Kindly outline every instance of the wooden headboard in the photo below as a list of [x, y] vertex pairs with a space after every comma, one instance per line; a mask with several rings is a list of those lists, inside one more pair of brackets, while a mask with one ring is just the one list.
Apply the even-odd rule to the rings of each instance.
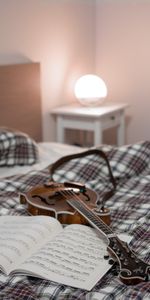
[[23, 63], [25, 64], [6, 65], [0, 66], [0, 126], [10, 127], [15, 129], [20, 130], [28, 134], [37, 141], [42, 141], [42, 123], [41, 102], [40, 79], [40, 63]]

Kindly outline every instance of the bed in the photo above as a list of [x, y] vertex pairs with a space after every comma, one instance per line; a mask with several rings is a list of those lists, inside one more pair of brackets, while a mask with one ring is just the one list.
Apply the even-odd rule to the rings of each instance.
[[[114, 194], [107, 200], [106, 204], [111, 212], [111, 227], [114, 232], [127, 234], [131, 239], [130, 245], [148, 265], [150, 261], [149, 245], [150, 241], [150, 141], [142, 141], [136, 144], [123, 146], [118, 148], [114, 146], [102, 145], [96, 148], [104, 151], [108, 158], [116, 183], [116, 189]], [[10, 116], [4, 117], [7, 113], [8, 107], [5, 102], [5, 110], [3, 107], [3, 118], [0, 125], [8, 127], [3, 128], [3, 136], [1, 149], [1, 158], [4, 148], [4, 140], [7, 140], [8, 128], [10, 129], [9, 138], [14, 149], [14, 133], [18, 135], [18, 131], [24, 139], [29, 138], [29, 144], [33, 151], [35, 160], [31, 160], [31, 152], [29, 151], [30, 160], [19, 164], [18, 160], [12, 161], [12, 155], [5, 159], [6, 165], [2, 162], [0, 169], [0, 216], [11, 215], [28, 215], [26, 208], [19, 203], [19, 193], [29, 191], [33, 186], [45, 183], [50, 177], [50, 170], [49, 165], [53, 163], [59, 158], [68, 154], [76, 153], [85, 150], [79, 147], [55, 143], [41, 143], [41, 118], [35, 118], [39, 124], [32, 129], [32, 124], [28, 125], [15, 123], [16, 117], [11, 118], [12, 122], [10, 124]], [[0, 272], [0, 300], [34, 300], [41, 299], [73, 300], [77, 299], [84, 300], [106, 300], [114, 299], [118, 300], [141, 299], [149, 300], [150, 296], [150, 286], [149, 281], [145, 281], [136, 285], [130, 285], [128, 286], [121, 282], [114, 270], [114, 265], [94, 287], [91, 291], [88, 291], [67, 286], [51, 281], [32, 277], [22, 276], [5, 276]], [[61, 172], [56, 172], [56, 181], [61, 182], [72, 180], [83, 182], [98, 193], [100, 199], [102, 199], [104, 194], [110, 187], [110, 182], [104, 161], [95, 155], [89, 155], [86, 159], [82, 158], [69, 161], [61, 167]], [[41, 111], [39, 93], [40, 89], [38, 89], [37, 111], [37, 117]], [[3, 73], [0, 69], [0, 82], [4, 72], [5, 79], [9, 69], [6, 65], [7, 72], [4, 71], [5, 67], [3, 65]], [[36, 67], [36, 72], [38, 69], [38, 79], [40, 74], [39, 63]], [[8, 102], [7, 94], [8, 86], [4, 93]], [[10, 101], [17, 101], [15, 95]], [[27, 78], [31, 74], [26, 71]], [[18, 71], [15, 65], [15, 75]], [[26, 120], [26, 114], [21, 118]], [[22, 154], [16, 158], [22, 159]], [[9, 143], [5, 142], [6, 149]], [[27, 96], [31, 93], [25, 93]]]

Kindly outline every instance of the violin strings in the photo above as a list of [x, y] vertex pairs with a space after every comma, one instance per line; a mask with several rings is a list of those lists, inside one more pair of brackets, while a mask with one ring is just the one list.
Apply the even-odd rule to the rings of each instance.
[[[78, 200], [81, 201], [80, 197], [76, 195], [73, 191], [60, 191], [60, 194], [64, 196], [66, 200], [68, 195], [71, 196], [72, 196]], [[105, 223], [95, 214], [90, 210], [91, 214], [92, 212], [95, 218], [96, 218], [98, 222], [101, 222], [113, 235], [113, 232], [109, 226]]]

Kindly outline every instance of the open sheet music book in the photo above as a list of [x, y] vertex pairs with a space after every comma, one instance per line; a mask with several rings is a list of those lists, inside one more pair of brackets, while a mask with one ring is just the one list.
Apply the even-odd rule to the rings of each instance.
[[56, 219], [46, 216], [0, 216], [0, 268], [6, 275], [13, 274], [33, 276], [50, 280], [74, 287], [90, 290], [107, 271], [111, 267], [104, 258], [107, 246], [103, 239], [98, 236], [95, 230], [87, 226], [75, 224], [66, 226], [64, 229]]

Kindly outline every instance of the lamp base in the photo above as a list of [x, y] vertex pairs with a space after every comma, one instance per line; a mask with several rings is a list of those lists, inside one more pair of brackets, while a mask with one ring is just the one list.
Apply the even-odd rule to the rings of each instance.
[[79, 100], [78, 98], [79, 103], [84, 106], [91, 106], [89, 107], [97, 106], [101, 105], [104, 101], [106, 99], [102, 98], [80, 98]]

